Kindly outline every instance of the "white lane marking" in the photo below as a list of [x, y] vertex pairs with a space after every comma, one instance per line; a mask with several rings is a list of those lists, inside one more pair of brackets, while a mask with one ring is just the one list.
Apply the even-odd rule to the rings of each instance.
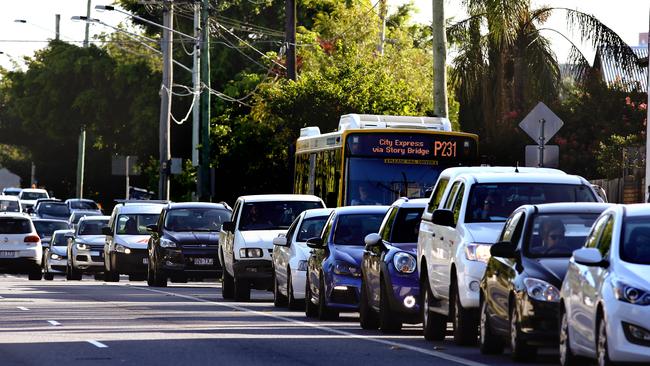
[[100, 342], [93, 340], [87, 340], [87, 342], [99, 348], [108, 348], [108, 346]]
[[131, 288], [163, 294], [200, 302], [213, 304], [256, 315], [268, 317], [278, 320], [289, 322], [294, 324], [317, 329], [327, 332], [340, 335], [344, 335], [349, 337], [401, 348], [428, 355], [467, 366], [487, 366], [487, 364], [482, 363], [455, 356], [441, 352], [423, 348], [388, 340], [375, 338], [371, 336], [361, 335], [333, 328], [318, 324], [293, 319], [270, 313], [248, 309], [248, 308], [233, 304], [203, 299], [196, 297], [157, 290], [141, 287], [131, 286]]
[[20, 306], [16, 308], [19, 308], [17, 309], [24, 311], [28, 311], [29, 309], [25, 307]]
[[53, 320], [48, 320], [48, 324], [49, 323], [53, 326], [58, 326], [62, 324], [57, 321]]

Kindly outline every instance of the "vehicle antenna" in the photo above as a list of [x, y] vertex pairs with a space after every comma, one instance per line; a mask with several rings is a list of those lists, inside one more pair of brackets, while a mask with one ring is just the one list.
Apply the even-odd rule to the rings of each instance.
[[515, 173], [519, 173], [518, 166], [519, 162], [517, 161], [516, 160]]

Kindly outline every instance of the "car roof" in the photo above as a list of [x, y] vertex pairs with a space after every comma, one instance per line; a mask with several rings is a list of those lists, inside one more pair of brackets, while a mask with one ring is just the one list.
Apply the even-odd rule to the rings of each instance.
[[544, 183], [567, 184], [590, 184], [585, 179], [577, 175], [561, 174], [519, 173], [465, 173], [458, 176], [457, 179], [464, 178], [471, 181], [472, 179], [476, 183]]
[[363, 205], [361, 206], [349, 206], [341, 207], [334, 209], [337, 215], [358, 214], [367, 214], [384, 213], [388, 210], [389, 206], [367, 205]]
[[589, 202], [562, 202], [560, 203], [551, 203], [532, 205], [524, 205], [523, 207], [528, 210], [535, 210], [539, 214], [550, 214], [573, 213], [594, 213], [598, 214], [615, 205], [609, 203]]
[[96, 216], [85, 216], [80, 218], [79, 222], [84, 221], [105, 221], [110, 219], [110, 216], [102, 215], [98, 215]]
[[33, 192], [42, 193], [46, 193], [48, 192], [44, 189], [32, 188], [24, 188], [26, 189], [22, 189], [21, 192], [27, 192], [25, 193]]
[[58, 222], [68, 224], [68, 220], [54, 219], [36, 218], [32, 218], [32, 221], [35, 222]]
[[475, 166], [467, 167], [453, 167], [445, 169], [441, 172], [440, 176], [445, 176], [454, 177], [466, 173], [511, 173], [509, 172], [515, 173], [516, 169], [520, 172], [533, 173], [558, 174], [567, 174], [563, 171], [558, 169], [551, 168], [529, 167], [501, 166]]
[[14, 187], [7, 187], [3, 188], [3, 191], [22, 191], [22, 188]]
[[302, 201], [319, 202], [323, 201], [318, 197], [313, 195], [291, 194], [262, 194], [258, 195], [248, 195], [238, 197], [246, 202], [258, 202], [281, 201]]
[[76, 231], [73, 229], [62, 229], [60, 230], [55, 230], [52, 235], [53, 236], [58, 234], [62, 234]]
[[430, 199], [426, 198], [417, 198], [409, 199], [411, 198], [402, 197], [397, 200], [393, 203], [390, 205], [395, 207], [414, 208], [423, 208], [427, 206]]
[[132, 203], [126, 205], [118, 206], [118, 214], [160, 214], [165, 205], [158, 203]]
[[304, 218], [306, 219], [314, 217], [323, 216], [328, 216], [335, 209], [331, 208], [321, 208], [319, 209], [313, 209], [305, 210], [303, 213]]
[[19, 201], [18, 197], [17, 196], [5, 195], [0, 195], [0, 200], [18, 201]]
[[179, 202], [177, 203], [170, 203], [166, 206], [168, 210], [178, 209], [201, 208], [210, 208], [230, 210], [230, 208], [221, 203], [201, 202]]
[[650, 216], [650, 204], [644, 203], [638, 204], [632, 204], [618, 205], [627, 217], [631, 217]]

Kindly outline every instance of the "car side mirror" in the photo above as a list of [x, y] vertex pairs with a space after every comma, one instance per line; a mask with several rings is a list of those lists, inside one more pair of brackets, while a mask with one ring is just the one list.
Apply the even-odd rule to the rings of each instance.
[[451, 210], [443, 209], [437, 209], [433, 211], [432, 218], [432, 223], [438, 225], [451, 227], [455, 227], [455, 222], [453, 213]]
[[108, 226], [106, 226], [102, 228], [101, 231], [103, 235], [111, 236], [112, 235], [112, 231], [110, 227]]
[[273, 239], [273, 244], [277, 246], [288, 246], [288, 242], [287, 237], [281, 234], [279, 235]]
[[146, 226], [146, 230], [149, 232], [157, 232], [158, 228], [158, 225], [156, 224], [151, 224]]
[[503, 241], [492, 245], [490, 248], [490, 255], [494, 257], [508, 258], [512, 259], [517, 257], [516, 248], [511, 242], [507, 241]]
[[222, 223], [222, 230], [226, 232], [234, 233], [235, 229], [235, 223], [232, 221], [227, 221]]
[[34, 213], [34, 209], [32, 207], [28, 207], [26, 210], [27, 213], [31, 215]]
[[373, 251], [373, 249], [378, 247], [382, 241], [382, 240], [379, 234], [375, 233], [371, 233], [367, 235], [366, 235], [364, 239], [365, 245], [365, 250], [369, 251]]
[[306, 243], [309, 248], [316, 249], [321, 249], [324, 245], [323, 246], [324, 242], [321, 237], [315, 237], [307, 240]]
[[605, 260], [604, 260], [599, 250], [595, 248], [583, 248], [573, 251], [573, 257], [576, 263], [587, 266], [596, 266], [607, 267], [609, 263]]

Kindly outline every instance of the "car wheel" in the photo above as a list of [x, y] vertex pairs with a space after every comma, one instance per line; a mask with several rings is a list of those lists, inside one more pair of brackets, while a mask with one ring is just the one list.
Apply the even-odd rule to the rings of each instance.
[[339, 316], [338, 312], [329, 308], [326, 303], [326, 298], [325, 287], [324, 283], [323, 274], [321, 273], [319, 285], [319, 295], [318, 312], [318, 316], [319, 320], [336, 320]]
[[162, 271], [157, 270], [154, 263], [150, 258], [148, 265], [147, 278], [147, 282], [148, 286], [155, 287], [167, 287], [167, 278]]
[[478, 322], [475, 315], [472, 311], [466, 309], [461, 305], [457, 284], [453, 282], [451, 293], [452, 297], [450, 301], [452, 310], [453, 334], [455, 343], [459, 345], [473, 345], [476, 343], [478, 334]]
[[380, 280], [380, 301], [379, 322], [380, 328], [383, 333], [390, 333], [399, 332], [402, 327], [402, 323], [399, 319], [398, 314], [392, 313], [390, 309], [389, 295], [385, 284], [383, 280]]
[[279, 285], [277, 280], [277, 276], [274, 276], [273, 282], [274, 306], [277, 307], [283, 307], [287, 305], [287, 296], [283, 295], [280, 291], [279, 289]]
[[150, 287], [156, 287], [155, 275], [153, 269], [153, 262], [150, 257], [149, 260], [147, 267], [147, 285]]
[[432, 311], [431, 307], [433, 299], [432, 297], [432, 293], [429, 286], [428, 278], [426, 276], [422, 282], [420, 287], [422, 295], [421, 311], [422, 315], [423, 333], [425, 340], [432, 341], [432, 340], [440, 341], [445, 340], [447, 324], [447, 317], [436, 312]]
[[287, 268], [287, 290], [288, 294], [287, 298], [288, 298], [287, 304], [289, 309], [292, 310], [301, 310], [305, 303], [294, 298], [293, 283], [290, 268]]
[[608, 346], [606, 321], [603, 316], [599, 316], [598, 323], [598, 336], [596, 344], [597, 358], [597, 362], [598, 366], [609, 366], [613, 365], [609, 357]]
[[306, 317], [310, 318], [314, 318], [318, 315], [318, 311], [317, 307], [313, 304], [311, 290], [309, 280], [309, 276], [307, 275], [306, 283], [305, 296], [305, 313]]
[[74, 280], [81, 281], [82, 279], [82, 273], [74, 267], [74, 265], [70, 262], [68, 263], [69, 267], [67, 273], [68, 274], [66, 278], [69, 280]]
[[33, 268], [28, 274], [28, 279], [31, 280], [41, 280], [43, 276], [42, 270], [40, 266]]
[[512, 359], [517, 362], [535, 360], [537, 353], [537, 348], [529, 345], [527, 343], [523, 338], [522, 332], [520, 327], [518, 310], [516, 304], [511, 304], [510, 319], [510, 348], [511, 346]]
[[232, 299], [234, 296], [234, 282], [233, 277], [229, 274], [225, 268], [224, 267], [222, 278], [222, 298], [225, 299]]
[[50, 281], [53, 280], [54, 277], [52, 273], [44, 273], [43, 275], [43, 279]]
[[488, 312], [488, 306], [487, 301], [483, 300], [481, 304], [480, 322], [479, 341], [479, 346], [481, 354], [502, 354], [504, 349], [504, 344], [503, 340], [500, 336], [493, 334], [489, 321]]
[[560, 329], [559, 344], [559, 358], [561, 366], [579, 366], [587, 364], [586, 360], [580, 357], [575, 356], [572, 351], [570, 346], [569, 333], [569, 326], [568, 315], [565, 310], [562, 310], [560, 315], [561, 317]]
[[379, 328], [379, 321], [378, 316], [374, 309], [369, 305], [367, 291], [365, 283], [361, 282], [360, 301], [359, 308], [360, 318], [360, 325], [362, 329], [371, 330], [375, 330]]
[[119, 282], [120, 278], [118, 273], [113, 271], [108, 270], [104, 272], [104, 281], [107, 282]]
[[250, 301], [250, 296], [251, 290], [249, 281], [242, 279], [234, 278], [234, 299], [237, 301]]

